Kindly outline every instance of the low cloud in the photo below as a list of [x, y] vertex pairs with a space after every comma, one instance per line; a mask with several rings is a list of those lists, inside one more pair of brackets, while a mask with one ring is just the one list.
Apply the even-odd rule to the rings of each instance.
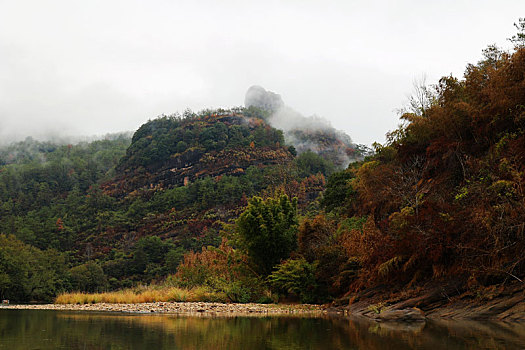
[[307, 151], [311, 151], [321, 155], [325, 155], [330, 154], [336, 164], [341, 167], [345, 168], [353, 161], [360, 159], [355, 151], [357, 145], [354, 144], [350, 136], [343, 131], [335, 129], [327, 119], [315, 115], [306, 117], [285, 104], [280, 95], [266, 90], [260, 86], [253, 86], [248, 89], [245, 99], [245, 107], [256, 107], [271, 112], [268, 121], [273, 127], [284, 131], [285, 141], [289, 144], [294, 146], [299, 154]]

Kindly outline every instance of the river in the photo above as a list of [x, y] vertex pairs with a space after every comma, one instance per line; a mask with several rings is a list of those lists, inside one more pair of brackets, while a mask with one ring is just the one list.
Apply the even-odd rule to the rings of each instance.
[[451, 321], [429, 321], [425, 323], [377, 323], [366, 320], [338, 317], [200, 317], [154, 314], [135, 314], [32, 310], [0, 310], [0, 349], [81, 349], [85, 350], [104, 349], [216, 349], [242, 350], [283, 349], [287, 350], [318, 349], [328, 350], [335, 349], [433, 349], [525, 349], [525, 324], [514, 324], [498, 322]]

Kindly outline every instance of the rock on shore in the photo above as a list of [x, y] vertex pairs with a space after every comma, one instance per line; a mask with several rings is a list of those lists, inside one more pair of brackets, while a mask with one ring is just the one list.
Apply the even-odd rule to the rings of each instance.
[[379, 321], [401, 321], [416, 322], [430, 319], [483, 320], [495, 320], [511, 322], [520, 321], [525, 321], [525, 289], [523, 283], [512, 283], [507, 286], [487, 291], [483, 294], [477, 295], [470, 291], [460, 290], [460, 288], [452, 285], [428, 288], [407, 297], [384, 297], [384, 291], [380, 289], [370, 290], [363, 292], [350, 305], [341, 307], [347, 314], [366, 317]]
[[155, 302], [151, 303], [127, 304], [111, 304], [107, 303], [85, 304], [55, 304], [33, 305], [15, 305], [1, 306], [0, 309], [19, 309], [42, 310], [83, 311], [117, 312], [138, 313], [164, 313], [194, 315], [236, 316], [243, 315], [255, 315], [259, 316], [272, 315], [306, 315], [310, 316], [324, 313], [323, 309], [319, 306], [315, 305], [285, 305], [263, 304], [230, 304], [202, 302]]

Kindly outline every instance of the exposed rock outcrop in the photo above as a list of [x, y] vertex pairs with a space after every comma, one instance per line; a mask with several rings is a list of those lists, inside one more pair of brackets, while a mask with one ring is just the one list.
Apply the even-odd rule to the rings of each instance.
[[245, 103], [244, 103], [246, 107], [255, 107], [271, 112], [275, 112], [284, 107], [285, 105], [280, 95], [270, 91], [265, 90], [264, 88], [260, 86], [255, 85], [250, 87], [246, 93], [245, 98]]
[[369, 151], [363, 146], [359, 146], [353, 143], [350, 137], [343, 131], [335, 129], [328, 120], [318, 116], [314, 116], [306, 117], [285, 104], [280, 95], [265, 89], [259, 86], [253, 86], [248, 89], [245, 98], [245, 107], [255, 107], [265, 110], [270, 114], [267, 120], [272, 126], [283, 131], [287, 144], [293, 145], [299, 154], [309, 151], [313, 152], [331, 161], [337, 166], [343, 168], [347, 167], [350, 162], [363, 159]]
[[348, 314], [370, 318], [379, 321], [423, 321], [428, 318], [433, 319], [459, 319], [512, 321], [525, 321], [525, 289], [523, 283], [516, 283], [493, 290], [479, 291], [476, 295], [471, 291], [460, 291], [453, 285], [442, 287], [425, 288], [417, 293], [407, 293], [411, 296], [382, 298], [384, 291], [376, 289], [363, 292], [359, 295], [354, 296], [353, 302], [348, 306], [341, 308]]

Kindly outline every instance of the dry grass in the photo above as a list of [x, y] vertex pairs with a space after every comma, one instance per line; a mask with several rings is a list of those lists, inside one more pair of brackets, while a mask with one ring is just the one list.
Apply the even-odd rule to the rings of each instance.
[[218, 293], [208, 291], [204, 288], [195, 288], [188, 290], [175, 287], [140, 287], [133, 289], [127, 289], [113, 292], [97, 293], [88, 293], [76, 292], [60, 294], [55, 300], [55, 304], [84, 304], [107, 303], [120, 303], [124, 304], [158, 302], [196, 302], [200, 301], [217, 302], [227, 302], [226, 296]]

